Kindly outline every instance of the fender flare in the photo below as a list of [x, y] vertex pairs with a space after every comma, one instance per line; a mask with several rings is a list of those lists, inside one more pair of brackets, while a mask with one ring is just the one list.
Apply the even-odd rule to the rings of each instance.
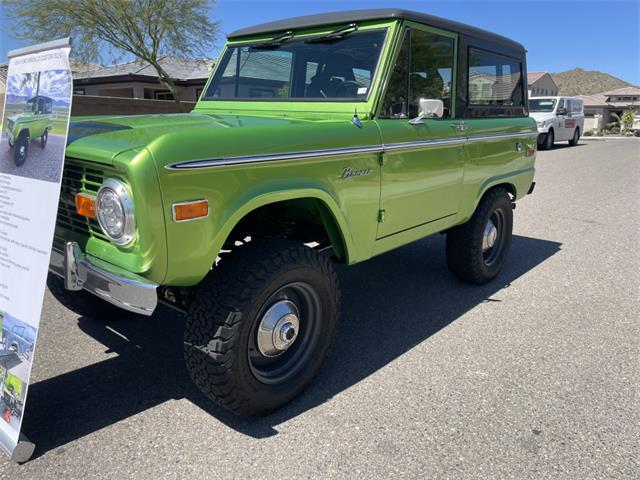
[[332, 221], [335, 228], [335, 233], [327, 229], [332, 242], [335, 238], [335, 234], [339, 235], [344, 251], [345, 258], [348, 262], [349, 255], [353, 250], [354, 242], [346, 219], [334, 198], [324, 190], [311, 187], [272, 191], [253, 197], [235, 208], [230, 216], [226, 218], [222, 226], [213, 241], [211, 264], [213, 264], [224, 243], [232, 231], [243, 218], [258, 208], [283, 201], [307, 199], [316, 199], [326, 211], [321, 213], [323, 222]]

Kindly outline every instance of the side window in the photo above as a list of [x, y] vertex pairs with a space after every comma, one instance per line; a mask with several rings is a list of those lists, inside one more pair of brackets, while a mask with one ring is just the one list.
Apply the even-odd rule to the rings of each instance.
[[[468, 105], [471, 109], [471, 116], [515, 116], [524, 114], [524, 90], [522, 78], [522, 67], [520, 61], [505, 56], [469, 47], [468, 72]], [[485, 107], [484, 109], [473, 107]]]
[[410, 37], [410, 30], [406, 30], [400, 51], [392, 72], [388, 85], [380, 115], [383, 118], [407, 118], [408, 114], [408, 105], [407, 101], [408, 95], [408, 75], [409, 59]]
[[441, 99], [444, 104], [444, 118], [450, 117], [451, 111], [451, 101], [455, 43], [453, 38], [419, 30], [407, 30], [398, 58], [391, 77], [382, 108], [381, 117], [390, 118], [412, 118], [418, 116], [420, 99]]
[[523, 103], [520, 63], [502, 56], [470, 48], [469, 53], [469, 105], [498, 105], [521, 106]]

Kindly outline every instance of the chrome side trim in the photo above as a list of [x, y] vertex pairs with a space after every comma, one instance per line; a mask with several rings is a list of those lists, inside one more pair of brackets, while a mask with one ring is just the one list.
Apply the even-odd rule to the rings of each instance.
[[165, 166], [167, 170], [182, 170], [191, 169], [214, 168], [232, 165], [246, 164], [267, 162], [288, 160], [334, 156], [359, 153], [376, 153], [382, 151], [382, 146], [365, 146], [361, 147], [352, 147], [322, 150], [316, 150], [297, 152], [274, 154], [243, 156], [198, 160], [179, 162]]
[[389, 151], [408, 150], [427, 147], [425, 148], [450, 145], [463, 144], [467, 142], [467, 140], [464, 136], [459, 138], [452, 138], [433, 140], [406, 142], [390, 144], [383, 144], [383, 152]]
[[483, 141], [492, 140], [501, 140], [509, 138], [523, 138], [538, 137], [538, 132], [524, 131], [522, 132], [518, 132], [502, 134], [493, 134], [479, 135], [467, 137], [469, 142]]
[[504, 139], [508, 138], [537, 137], [538, 132], [524, 131], [512, 133], [492, 135], [482, 135], [453, 138], [385, 144], [379, 145], [318, 150], [273, 154], [240, 156], [186, 161], [173, 163], [165, 166], [166, 170], [187, 170], [213, 168], [236, 165], [315, 158], [364, 153], [381, 153], [389, 151], [407, 150], [461, 144], [469, 142]]

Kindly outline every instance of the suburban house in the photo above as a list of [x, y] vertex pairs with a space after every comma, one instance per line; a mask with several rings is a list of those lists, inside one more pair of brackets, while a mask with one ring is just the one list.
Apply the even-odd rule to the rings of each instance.
[[548, 72], [528, 72], [527, 76], [528, 90], [528, 97], [547, 96], [558, 96], [559, 89], [552, 77]]
[[[141, 99], [164, 100], [173, 100], [171, 93], [159, 82], [156, 70], [148, 63], [137, 60], [130, 62], [92, 69], [74, 74], [74, 95], [84, 95]], [[207, 80], [213, 65], [213, 60], [205, 60], [185, 58], [170, 56], [165, 56], [160, 59], [160, 66], [174, 79], [181, 101], [196, 102]]]
[[630, 107], [635, 109], [636, 119], [634, 123], [634, 128], [640, 128], [640, 88], [631, 86], [591, 95], [580, 95], [577, 97], [582, 99], [584, 104], [585, 122], [585, 131], [592, 130], [598, 130], [606, 128], [609, 123], [612, 122], [611, 113], [615, 113], [621, 115], [623, 111]]

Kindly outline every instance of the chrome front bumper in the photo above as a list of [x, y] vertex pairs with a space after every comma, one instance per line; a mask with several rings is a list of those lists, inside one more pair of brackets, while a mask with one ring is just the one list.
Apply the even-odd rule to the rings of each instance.
[[125, 310], [144, 315], [151, 316], [157, 305], [158, 301], [156, 289], [158, 285], [140, 276], [93, 257], [84, 254], [76, 242], [66, 242], [63, 252], [55, 248], [51, 252], [49, 271], [63, 278], [67, 290], [74, 291], [85, 290]]

